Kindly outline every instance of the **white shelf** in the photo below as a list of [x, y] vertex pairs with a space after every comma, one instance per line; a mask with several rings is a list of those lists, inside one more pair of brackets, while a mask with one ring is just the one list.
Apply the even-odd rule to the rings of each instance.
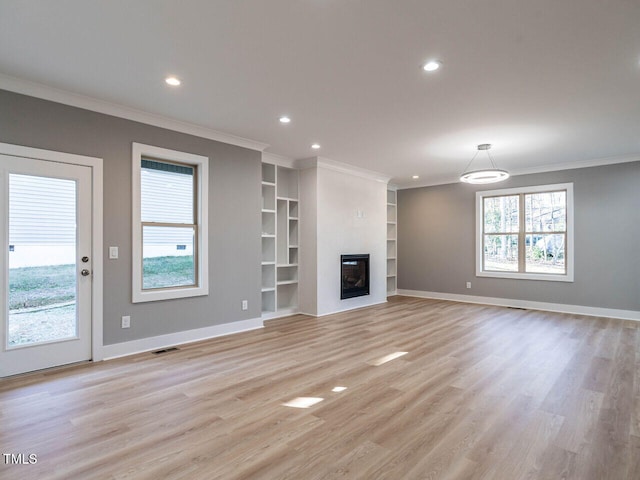
[[278, 199], [297, 200], [298, 194], [298, 171], [294, 169], [286, 168], [278, 166], [276, 169], [276, 195]]
[[275, 289], [263, 289], [261, 296], [262, 298], [262, 315], [275, 313], [276, 309], [276, 294]]
[[261, 309], [263, 313], [268, 312], [275, 312], [276, 308], [276, 242], [276, 169], [275, 165], [267, 164], [262, 164], [262, 180], [261, 184], [262, 196], [262, 268], [261, 288], [262, 300]]
[[298, 237], [299, 221], [298, 170], [275, 165], [262, 163], [262, 195], [263, 199], [262, 210], [263, 251], [262, 266], [262, 318], [275, 318], [287, 312], [295, 313], [298, 308]]
[[264, 163], [262, 165], [262, 182], [267, 184], [271, 184], [275, 187], [276, 175], [276, 169], [275, 165]]
[[387, 280], [387, 295], [395, 295], [397, 292], [397, 281], [396, 277], [388, 277]]
[[397, 191], [389, 189], [387, 191], [387, 278], [387, 295], [395, 295], [397, 291], [397, 248], [396, 244], [397, 238]]

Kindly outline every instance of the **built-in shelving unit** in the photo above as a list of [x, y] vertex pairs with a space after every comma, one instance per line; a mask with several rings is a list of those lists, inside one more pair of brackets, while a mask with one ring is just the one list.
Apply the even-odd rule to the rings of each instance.
[[276, 179], [276, 166], [262, 163], [262, 168], [262, 282], [262, 314], [276, 312], [276, 287], [275, 283], [276, 273]]
[[397, 292], [397, 190], [389, 188], [387, 191], [387, 295], [395, 295]]
[[285, 167], [262, 163], [262, 195], [263, 201], [262, 220], [262, 317], [282, 316], [297, 311], [298, 301], [299, 204], [298, 195], [298, 171]]

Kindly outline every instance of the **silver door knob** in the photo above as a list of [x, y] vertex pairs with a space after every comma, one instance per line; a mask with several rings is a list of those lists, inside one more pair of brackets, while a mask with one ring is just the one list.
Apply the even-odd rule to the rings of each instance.
[[81, 271], [81, 275], [83, 276], [87, 276], [90, 275], [90, 271], [87, 269], [82, 269]]

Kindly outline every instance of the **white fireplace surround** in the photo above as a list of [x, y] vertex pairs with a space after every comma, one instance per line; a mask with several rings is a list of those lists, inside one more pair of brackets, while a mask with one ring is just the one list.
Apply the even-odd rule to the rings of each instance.
[[[298, 162], [300, 170], [300, 200], [301, 260], [300, 264], [299, 303], [301, 313], [319, 316], [386, 302], [386, 219], [387, 185], [389, 178], [376, 173], [352, 167], [319, 157]], [[341, 300], [340, 255], [360, 252], [370, 253], [370, 294]]]

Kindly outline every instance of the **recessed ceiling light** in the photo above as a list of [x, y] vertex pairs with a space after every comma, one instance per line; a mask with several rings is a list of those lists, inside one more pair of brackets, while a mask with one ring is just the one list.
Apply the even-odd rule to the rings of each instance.
[[291, 121], [290, 117], [286, 116], [281, 116], [279, 119], [280, 122], [284, 124], [287, 124], [291, 122]]
[[311, 145], [311, 148], [315, 150], [317, 150], [321, 148], [321, 146], [317, 143], [315, 143]]
[[418, 179], [420, 178], [419, 175], [414, 175], [413, 174], [412, 179]]
[[172, 76], [165, 78], [165, 81], [168, 85], [173, 86], [177, 86], [181, 85], [181, 81], [176, 77]]
[[422, 66], [423, 70], [430, 72], [438, 70], [441, 66], [441, 62], [440, 61], [432, 60], [433, 61], [429, 61]]
[[347, 389], [347, 387], [341, 386], [337, 386], [332, 389], [332, 392], [338, 393], [342, 392]]

